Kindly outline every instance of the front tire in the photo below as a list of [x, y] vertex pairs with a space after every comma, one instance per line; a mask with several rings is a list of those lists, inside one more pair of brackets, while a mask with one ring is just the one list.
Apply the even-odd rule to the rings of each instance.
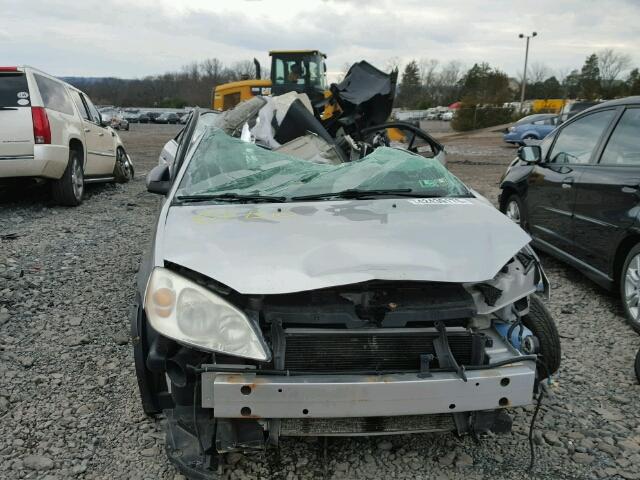
[[119, 146], [116, 153], [116, 160], [113, 175], [117, 183], [124, 183], [128, 182], [132, 179], [134, 175], [134, 171], [133, 166], [130, 161], [123, 148]]
[[522, 322], [537, 338], [540, 344], [540, 349], [541, 360], [546, 368], [538, 367], [539, 378], [543, 379], [554, 374], [559, 369], [561, 360], [561, 346], [559, 334], [553, 318], [548, 310], [539, 298], [535, 295], [531, 295], [529, 313], [522, 317]]
[[515, 223], [519, 225], [525, 231], [527, 226], [526, 219], [526, 209], [524, 204], [520, 196], [516, 194], [511, 194], [508, 198], [504, 205], [504, 209], [503, 213], [511, 220]]
[[623, 307], [627, 321], [636, 332], [640, 333], [640, 244], [633, 247], [628, 253], [622, 268], [619, 281], [620, 295]]
[[57, 204], [67, 206], [77, 206], [82, 203], [84, 192], [84, 175], [82, 163], [78, 152], [74, 150], [70, 150], [69, 155], [69, 160], [66, 168], [61, 178], [52, 182], [52, 197]]

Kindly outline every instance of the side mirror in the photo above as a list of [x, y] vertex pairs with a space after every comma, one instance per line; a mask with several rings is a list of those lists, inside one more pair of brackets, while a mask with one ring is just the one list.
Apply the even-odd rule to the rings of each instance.
[[98, 113], [99, 117], [99, 125], [103, 127], [107, 127], [109, 126], [109, 122], [106, 122], [100, 113]]
[[518, 153], [517, 155], [519, 159], [527, 163], [538, 163], [541, 161], [542, 155], [541, 149], [539, 145], [526, 145], [528, 146], [523, 146], [518, 149]]
[[158, 165], [149, 172], [146, 179], [147, 191], [151, 193], [166, 195], [169, 191], [171, 187], [171, 177], [169, 165]]

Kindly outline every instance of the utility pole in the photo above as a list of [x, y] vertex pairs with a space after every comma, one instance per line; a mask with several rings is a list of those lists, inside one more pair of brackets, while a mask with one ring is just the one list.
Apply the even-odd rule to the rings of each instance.
[[521, 33], [519, 34], [519, 38], [526, 38], [526, 44], [525, 59], [523, 77], [521, 89], [521, 95], [519, 112], [522, 114], [524, 101], [525, 97], [525, 91], [527, 74], [528, 56], [529, 46], [529, 42], [531, 38], [537, 36], [537, 32], [533, 31], [531, 35], [525, 35]]

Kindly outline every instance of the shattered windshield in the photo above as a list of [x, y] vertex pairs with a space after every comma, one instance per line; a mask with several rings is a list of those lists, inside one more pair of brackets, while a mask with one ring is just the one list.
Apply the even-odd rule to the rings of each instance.
[[229, 136], [219, 129], [209, 127], [194, 151], [175, 196], [177, 200], [220, 195], [230, 198], [261, 196], [255, 201], [264, 200], [266, 196], [276, 196], [284, 201], [291, 201], [292, 197], [326, 195], [352, 190], [386, 192], [390, 196], [400, 192], [419, 197], [450, 197], [471, 196], [468, 189], [438, 161], [393, 148], [381, 147], [357, 161], [336, 164], [318, 163], [271, 151]]

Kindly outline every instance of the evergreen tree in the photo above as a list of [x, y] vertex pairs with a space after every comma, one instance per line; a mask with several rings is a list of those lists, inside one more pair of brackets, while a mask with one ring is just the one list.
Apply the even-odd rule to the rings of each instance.
[[542, 98], [546, 99], [561, 98], [562, 96], [562, 88], [560, 83], [555, 76], [551, 76], [542, 82]]
[[398, 94], [397, 103], [399, 106], [409, 108], [415, 108], [421, 100], [421, 85], [419, 68], [416, 61], [414, 59], [405, 66], [400, 85], [400, 90]]
[[461, 131], [492, 126], [511, 122], [513, 110], [509, 108], [503, 108], [503, 104], [509, 101], [511, 95], [508, 76], [504, 73], [497, 69], [492, 69], [488, 63], [480, 63], [473, 66], [461, 80], [462, 90], [462, 106], [456, 114], [452, 122], [452, 128]]
[[480, 64], [475, 64], [467, 73], [462, 81], [462, 95], [464, 103], [474, 105], [482, 104], [496, 105], [500, 105], [509, 100], [510, 96], [508, 75], [496, 69], [492, 69], [488, 63], [482, 63]]
[[583, 98], [590, 100], [596, 99], [601, 94], [601, 84], [600, 71], [598, 63], [598, 58], [596, 54], [591, 54], [586, 60], [581, 70], [580, 77], [580, 93]]
[[638, 68], [634, 68], [630, 73], [628, 78], [626, 82], [627, 92], [628, 95], [640, 95], [640, 73]]
[[580, 93], [580, 75], [579, 71], [574, 69], [566, 76], [562, 83], [564, 94], [567, 98], [573, 99], [577, 98]]

